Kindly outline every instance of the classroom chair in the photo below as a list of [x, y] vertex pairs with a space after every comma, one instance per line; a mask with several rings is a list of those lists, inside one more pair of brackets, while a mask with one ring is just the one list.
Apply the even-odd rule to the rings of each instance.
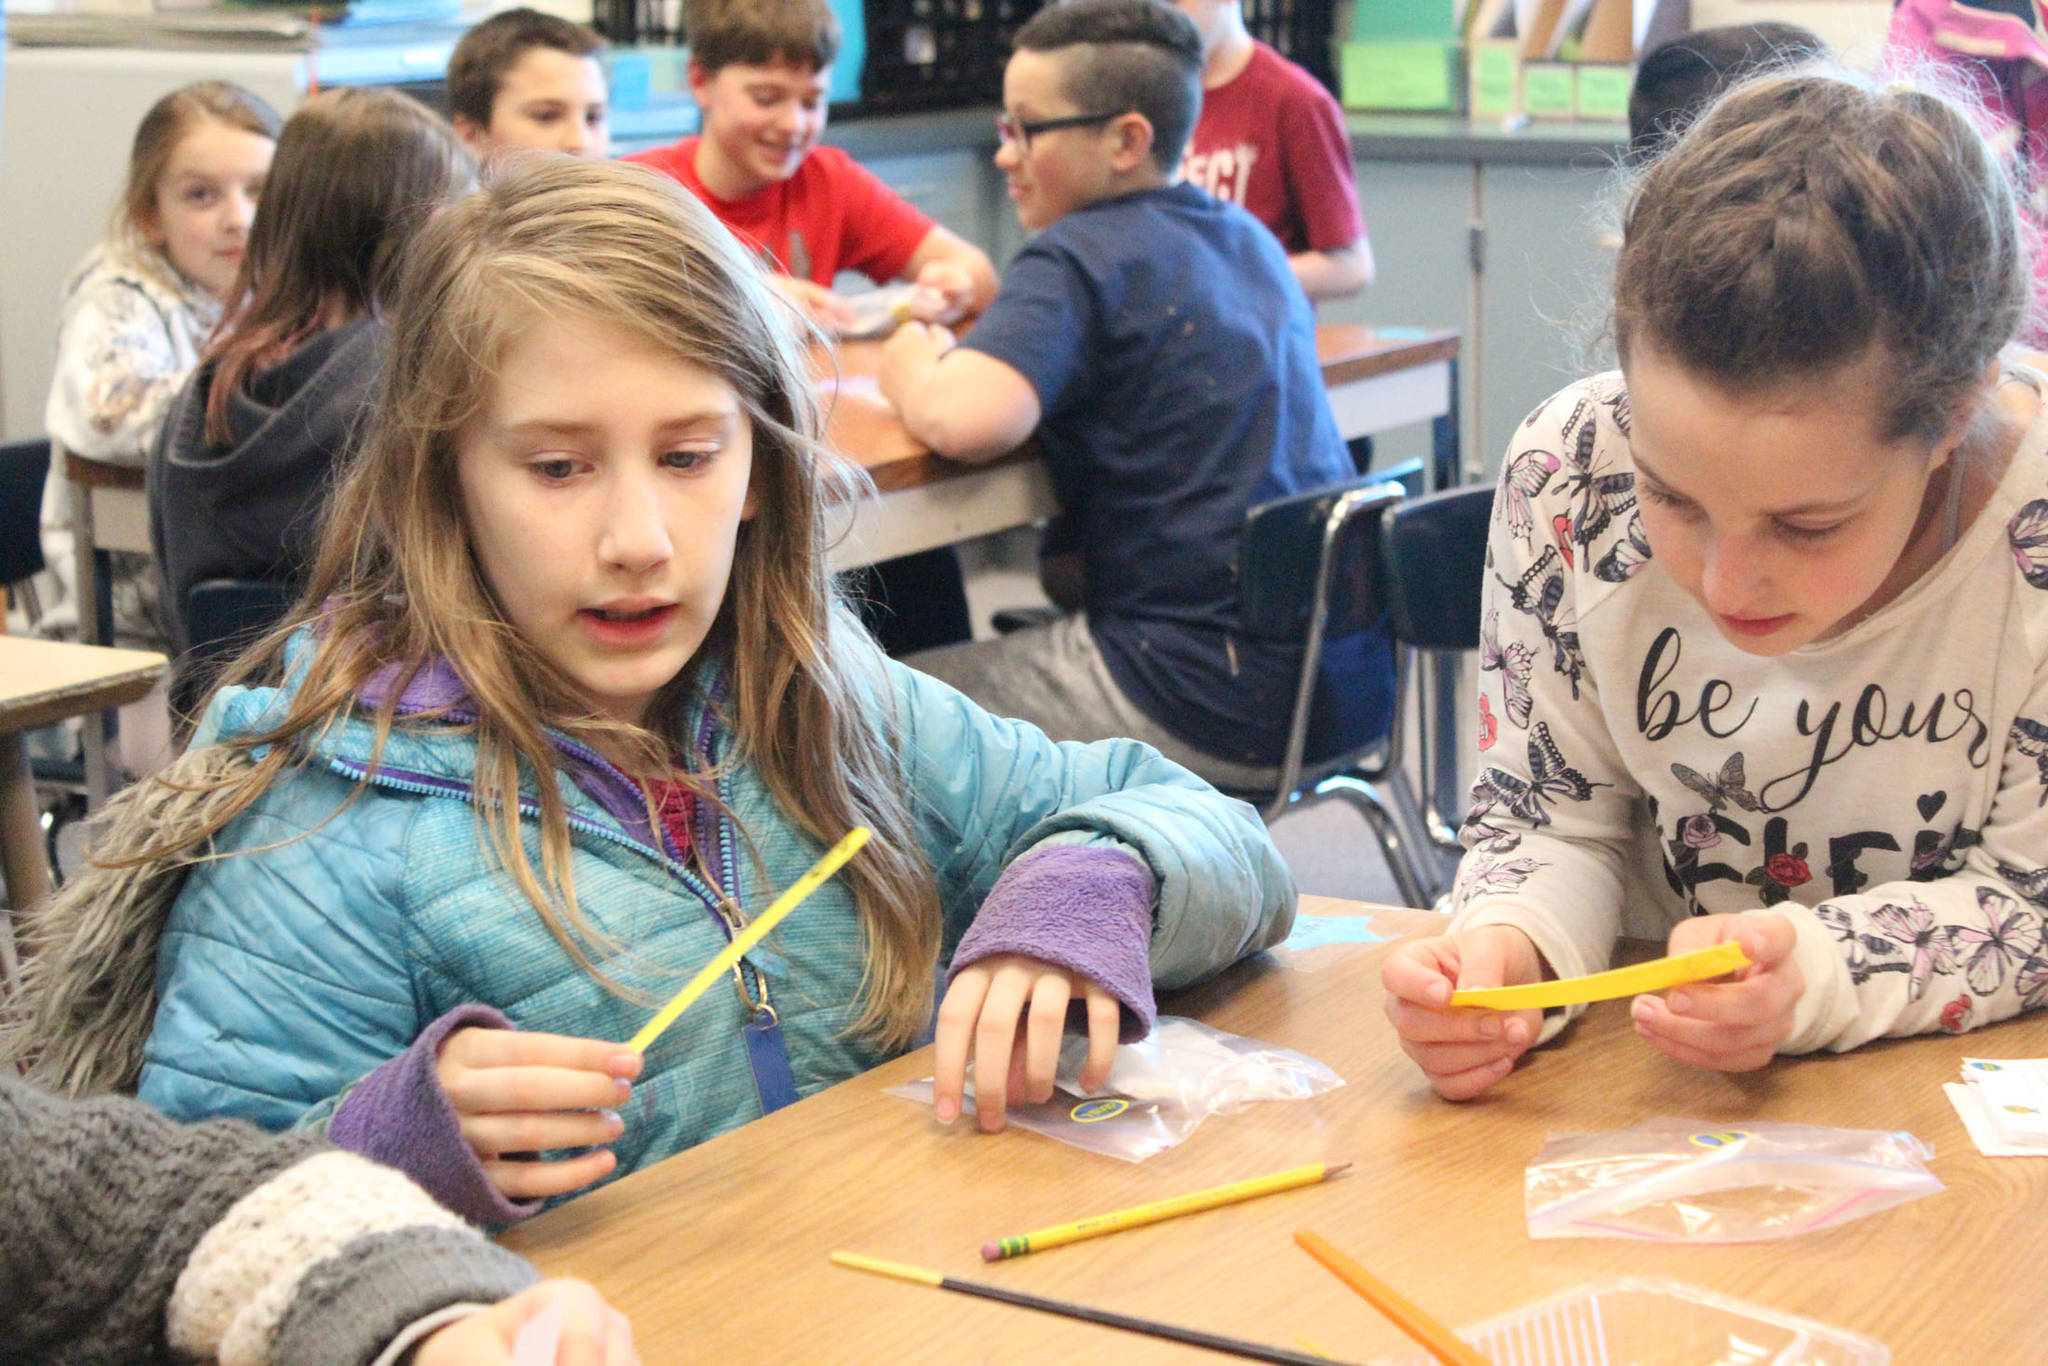
[[191, 717], [216, 677], [241, 652], [280, 622], [299, 596], [300, 584], [288, 581], [216, 579], [197, 582], [187, 591], [183, 615], [189, 645], [175, 666], [170, 695], [173, 718]]
[[[1248, 635], [1304, 642], [1302, 669], [1289, 721], [1287, 750], [1271, 789], [1251, 794], [1271, 822], [1298, 802], [1337, 797], [1356, 804], [1372, 828], [1402, 895], [1412, 906], [1427, 907], [1448, 885], [1442, 852], [1458, 849], [1444, 794], [1426, 762], [1419, 791], [1404, 766], [1403, 744], [1412, 710], [1427, 756], [1438, 746], [1455, 747], [1453, 715], [1437, 689], [1422, 685], [1418, 666], [1426, 659], [1440, 672], [1463, 650], [1476, 648], [1490, 488], [1471, 488], [1415, 497], [1388, 476], [1408, 475], [1417, 487], [1423, 472], [1403, 466], [1327, 489], [1266, 504], [1250, 512], [1241, 560], [1241, 607]], [[1326, 692], [1320, 671], [1326, 644], [1377, 624], [1388, 632], [1396, 647], [1396, 705], [1389, 733], [1332, 743], [1328, 717], [1341, 710]]]
[[51, 453], [49, 441], [40, 438], [0, 444], [0, 587], [20, 602], [31, 626], [42, 613], [31, 579], [45, 567], [40, 534], [40, 509]]

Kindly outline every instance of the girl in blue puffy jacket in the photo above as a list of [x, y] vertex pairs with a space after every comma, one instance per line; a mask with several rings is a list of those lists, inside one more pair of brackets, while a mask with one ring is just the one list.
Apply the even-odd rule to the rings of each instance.
[[[687, 194], [636, 167], [553, 159], [514, 170], [422, 229], [402, 278], [377, 420], [332, 498], [316, 569], [299, 610], [219, 688], [179, 768], [119, 798], [97, 850], [103, 863], [53, 905], [9, 1052], [72, 1088], [129, 1082], [170, 1114], [324, 1126], [335, 1141], [403, 1167], [461, 1213], [501, 1221], [678, 1151], [903, 1052], [934, 1030], [935, 973], [949, 973], [936, 1016], [937, 1114], [955, 1118], [972, 1058], [982, 1128], [1001, 1128], [1005, 1104], [1048, 1097], [1069, 1006], [1089, 1037], [1086, 1083], [1105, 1076], [1114, 1043], [1150, 1028], [1154, 987], [1189, 984], [1285, 936], [1293, 911], [1292, 883], [1255, 814], [1134, 741], [1060, 745], [884, 658], [836, 602], [826, 566], [827, 515], [845, 467], [826, 449], [799, 329], [741, 248]], [[640, 1057], [617, 1044], [756, 912], [855, 824], [877, 838]]]

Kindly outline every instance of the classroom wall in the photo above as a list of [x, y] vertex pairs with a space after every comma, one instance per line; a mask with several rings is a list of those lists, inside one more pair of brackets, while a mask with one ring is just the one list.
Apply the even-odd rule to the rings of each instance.
[[1815, 32], [1850, 65], [1867, 70], [1876, 64], [1892, 8], [1891, 0], [1691, 0], [1692, 23], [1695, 28], [1769, 21], [1797, 23]]

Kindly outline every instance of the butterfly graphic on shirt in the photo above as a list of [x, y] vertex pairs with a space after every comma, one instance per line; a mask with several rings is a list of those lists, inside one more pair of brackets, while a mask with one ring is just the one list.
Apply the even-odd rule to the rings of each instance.
[[1594, 577], [1609, 583], [1624, 583], [1650, 561], [1652, 554], [1643, 525], [1639, 509], [1632, 509], [1622, 537], [1594, 564]]
[[1887, 957], [1899, 954], [1901, 946], [1890, 939], [1867, 931], [1850, 911], [1833, 903], [1823, 903], [1814, 908], [1814, 913], [1831, 931], [1847, 951], [1847, 963], [1854, 985], [1861, 985], [1877, 972], [1906, 971], [1910, 965], [1903, 961], [1873, 965], [1871, 956]]
[[1918, 1000], [1932, 974], [1953, 972], [1957, 960], [1954, 946], [1947, 927], [1938, 923], [1932, 910], [1916, 898], [1907, 906], [1884, 903], [1869, 914], [1877, 932], [1911, 955], [1909, 965], [1908, 1000]]
[[1539, 449], [1530, 448], [1517, 452], [1508, 459], [1499, 491], [1502, 514], [1511, 533], [1526, 543], [1535, 526], [1531, 500], [1540, 494], [1550, 479], [1561, 467], [1561, 462], [1555, 454]]
[[1520, 729], [1528, 729], [1533, 702], [1529, 684], [1535, 660], [1534, 652], [1523, 642], [1510, 640], [1504, 648], [1498, 641], [1498, 611], [1489, 610], [1484, 617], [1480, 655], [1481, 672], [1498, 671], [1503, 675], [1503, 698], [1507, 717]]
[[1512, 606], [1517, 610], [1533, 615], [1553, 649], [1555, 670], [1569, 679], [1574, 700], [1579, 698], [1579, 684], [1586, 667], [1573, 616], [1563, 602], [1566, 587], [1565, 570], [1555, 547], [1547, 547], [1513, 584], [1496, 576], [1501, 585], [1508, 590]]
[[1632, 471], [1601, 473], [1594, 469], [1598, 431], [1597, 417], [1590, 402], [1582, 399], [1565, 425], [1565, 470], [1562, 488], [1573, 505], [1572, 536], [1582, 550], [1590, 554], [1594, 542], [1607, 532], [1616, 519], [1632, 512], [1637, 502]]
[[2015, 717], [2010, 730], [2010, 742], [2020, 752], [2036, 761], [2042, 791], [2037, 799], [2037, 805], [2048, 805], [2048, 725], [2025, 717]]
[[2017, 867], [2002, 860], [1994, 860], [1994, 865], [1999, 878], [2019, 893], [2025, 899], [2038, 907], [2048, 909], [2048, 867], [2038, 867], [2030, 870]]
[[1710, 813], [1719, 813], [1732, 804], [1752, 813], [1761, 810], [1761, 802], [1746, 786], [1744, 754], [1738, 751], [1731, 754], [1714, 777], [1709, 777], [1682, 763], [1673, 762], [1670, 767], [1675, 777], [1690, 790], [1708, 803]]
[[1986, 922], [1983, 927], [1960, 925], [1950, 927], [1950, 936], [1972, 990], [1985, 997], [2002, 988], [2009, 968], [2016, 969], [2038, 954], [2043, 944], [2039, 912], [2021, 906], [2015, 899], [1989, 887], [1978, 886], [1975, 893]]
[[1518, 890], [1530, 875], [1547, 865], [1529, 856], [1511, 859], [1483, 858], [1469, 860], [1460, 870], [1460, 901], [1480, 896], [1511, 893]]
[[1493, 829], [1484, 819], [1500, 809], [1534, 827], [1550, 824], [1548, 806], [1560, 801], [1587, 802], [1596, 788], [1610, 784], [1592, 782], [1567, 763], [1551, 735], [1547, 722], [1537, 722], [1528, 740], [1529, 779], [1491, 766], [1481, 772], [1473, 787], [1467, 829], [1475, 822]]
[[2011, 520], [2008, 527], [2009, 543], [2019, 569], [2026, 581], [2036, 589], [2048, 589], [2048, 499], [2036, 499], [2025, 504]]

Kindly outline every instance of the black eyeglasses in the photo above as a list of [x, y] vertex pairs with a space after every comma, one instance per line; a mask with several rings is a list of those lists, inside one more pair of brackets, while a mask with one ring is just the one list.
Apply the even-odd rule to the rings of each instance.
[[1022, 123], [1007, 113], [995, 115], [995, 122], [999, 137], [1004, 144], [1016, 143], [1028, 149], [1031, 138], [1041, 133], [1073, 127], [1098, 126], [1120, 117], [1122, 111], [1117, 112], [1073, 115]]

